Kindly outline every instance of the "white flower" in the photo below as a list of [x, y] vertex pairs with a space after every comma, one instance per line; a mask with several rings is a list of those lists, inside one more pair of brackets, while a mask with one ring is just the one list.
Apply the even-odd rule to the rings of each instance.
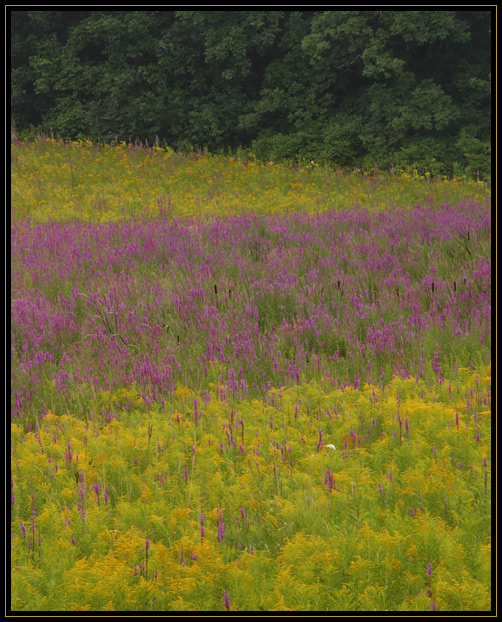
[[336, 450], [336, 448], [333, 444], [330, 444], [326, 445], [326, 448], [330, 448], [331, 449]]

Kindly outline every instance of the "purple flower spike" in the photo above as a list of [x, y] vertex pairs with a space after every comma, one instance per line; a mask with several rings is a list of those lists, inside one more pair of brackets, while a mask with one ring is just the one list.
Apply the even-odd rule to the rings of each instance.
[[226, 528], [225, 524], [223, 522], [223, 516], [224, 515], [220, 514], [219, 519], [219, 521], [217, 533], [217, 541], [220, 542], [223, 540]]

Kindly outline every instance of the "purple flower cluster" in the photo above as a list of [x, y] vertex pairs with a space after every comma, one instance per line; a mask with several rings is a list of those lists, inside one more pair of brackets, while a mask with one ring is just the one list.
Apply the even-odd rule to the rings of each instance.
[[[490, 205], [468, 200], [460, 204], [371, 213], [360, 208], [349, 211], [327, 211], [314, 215], [295, 213], [278, 216], [245, 215], [207, 220], [156, 219], [97, 225], [74, 222], [37, 224], [17, 221], [12, 227], [12, 303], [11, 307], [12, 407], [14, 415], [45, 414], [44, 392], [49, 390], [62, 409], [75, 391], [89, 387], [101, 392], [136, 386], [144, 403], [160, 402], [180, 384], [191, 387], [194, 381], [205, 390], [215, 384], [221, 400], [265, 393], [272, 386], [286, 386], [320, 376], [337, 386], [382, 382], [386, 373], [421, 377], [430, 372], [440, 384], [448, 361], [440, 347], [423, 350], [431, 332], [439, 327], [446, 343], [456, 344], [473, 337], [488, 347], [491, 331], [491, 258], [486, 250], [491, 231]], [[119, 410], [139, 406], [126, 396], [102, 412], [107, 421]], [[209, 379], [214, 365], [222, 370], [216, 381]], [[194, 403], [194, 421], [200, 420], [201, 410]], [[67, 462], [73, 458], [68, 446]]]

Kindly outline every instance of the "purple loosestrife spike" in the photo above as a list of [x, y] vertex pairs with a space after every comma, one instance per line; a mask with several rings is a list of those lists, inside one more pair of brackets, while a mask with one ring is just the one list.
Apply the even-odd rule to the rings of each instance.
[[69, 440], [67, 446], [67, 450], [65, 453], [66, 464], [69, 465], [72, 461], [73, 452], [71, 450], [71, 443]]
[[86, 514], [85, 508], [81, 502], [77, 502], [77, 507], [82, 517], [82, 522], [85, 522]]
[[98, 505], [100, 505], [100, 487], [98, 482], [96, 482], [93, 487], [94, 490], [97, 496]]
[[225, 589], [224, 596], [224, 606], [227, 611], [231, 610], [230, 609], [230, 601], [228, 592]]
[[409, 509], [410, 516], [412, 517], [414, 516], [414, 512], [413, 507], [410, 506]]
[[429, 577], [433, 576], [432, 575], [432, 565], [429, 561], [426, 572]]
[[220, 542], [223, 540], [226, 528], [225, 524], [223, 522], [223, 514], [219, 514], [219, 521], [217, 533], [217, 541]]

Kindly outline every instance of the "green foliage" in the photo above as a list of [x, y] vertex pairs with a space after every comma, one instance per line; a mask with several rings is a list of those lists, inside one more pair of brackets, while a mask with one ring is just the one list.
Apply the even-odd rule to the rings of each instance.
[[483, 141], [471, 134], [472, 130], [466, 128], [461, 130], [459, 137], [455, 145], [459, 153], [466, 159], [466, 173], [471, 176], [479, 175], [481, 173], [483, 177], [490, 174], [491, 170], [491, 143], [488, 141]]
[[424, 173], [432, 157], [440, 174], [490, 175], [491, 103], [491, 11], [105, 11], [12, 11], [11, 76], [12, 124], [19, 133], [32, 126], [48, 135], [51, 129], [67, 138], [85, 137], [94, 140], [155, 140], [156, 135], [178, 150], [208, 147], [211, 152], [250, 147], [263, 160], [317, 160], [341, 166], [415, 166]]

